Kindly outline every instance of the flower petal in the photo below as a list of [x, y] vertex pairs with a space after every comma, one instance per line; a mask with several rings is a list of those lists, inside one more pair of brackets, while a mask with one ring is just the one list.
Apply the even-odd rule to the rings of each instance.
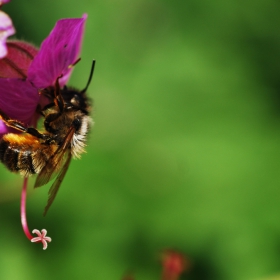
[[6, 42], [7, 38], [15, 33], [15, 29], [14, 28], [11, 20], [7, 14], [6, 14], [2, 11], [0, 11], [0, 58], [2, 58], [6, 56], [7, 55], [7, 51]]
[[10, 0], [0, 0], [0, 5], [10, 2]]
[[43, 249], [44, 250], [46, 250], [48, 246], [48, 244], [46, 240], [42, 239]]
[[42, 229], [41, 232], [42, 237], [45, 238], [47, 233], [47, 230], [46, 229]]
[[[33, 234], [37, 234], [39, 236], [40, 239], [41, 233], [39, 230], [35, 229], [32, 231]], [[32, 239], [38, 238], [38, 237], [36, 237]]]
[[0, 60], [0, 78], [20, 78], [22, 79], [27, 77], [28, 69], [31, 63], [38, 51], [34, 46], [25, 42], [21, 41], [7, 41], [8, 54], [4, 58]]
[[[18, 79], [0, 79], [1, 98], [0, 99], [0, 109], [11, 118], [22, 122], [27, 125], [31, 124], [33, 120], [37, 105], [39, 101], [40, 97], [35, 88], [27, 81], [22, 80]], [[5, 130], [2, 129], [1, 133]]]
[[[39, 236], [40, 237], [35, 237], [31, 239], [31, 242], [41, 242], [42, 238]], [[37, 234], [37, 233], [36, 232], [36, 234]]]
[[63, 19], [58, 21], [48, 37], [43, 42], [37, 55], [31, 64], [28, 73], [28, 79], [38, 88], [45, 88], [54, 84], [57, 78], [61, 75], [64, 77], [60, 79], [60, 85], [63, 86], [67, 81], [71, 72], [71, 66], [77, 59], [80, 51], [84, 28], [85, 22], [87, 16], [85, 15], [81, 18]]
[[8, 128], [2, 120], [0, 120], [0, 139], [1, 137], [1, 136], [9, 132]]

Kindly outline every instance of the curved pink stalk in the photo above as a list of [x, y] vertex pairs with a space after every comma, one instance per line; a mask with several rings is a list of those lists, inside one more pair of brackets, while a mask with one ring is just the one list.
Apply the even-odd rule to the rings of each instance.
[[28, 226], [26, 216], [26, 197], [27, 191], [28, 179], [29, 178], [25, 177], [23, 182], [23, 186], [21, 196], [21, 205], [20, 209], [21, 215], [21, 221], [24, 233], [25, 233], [26, 236], [30, 241], [33, 237], [30, 232]]
[[45, 229], [42, 229], [41, 233], [39, 230], [35, 229], [31, 232], [34, 234], [37, 234], [37, 237], [32, 236], [29, 230], [27, 222], [26, 213], [26, 199], [27, 191], [28, 179], [29, 178], [25, 177], [23, 182], [23, 186], [21, 196], [21, 204], [20, 208], [21, 216], [21, 221], [23, 230], [27, 238], [32, 242], [42, 242], [43, 245], [43, 249], [46, 250], [47, 248], [48, 242], [51, 242], [51, 238], [46, 236], [47, 232]]

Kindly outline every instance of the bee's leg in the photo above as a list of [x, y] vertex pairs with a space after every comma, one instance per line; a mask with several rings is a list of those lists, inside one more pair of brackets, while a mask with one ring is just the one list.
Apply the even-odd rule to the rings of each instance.
[[42, 111], [44, 111], [48, 109], [53, 107], [54, 105], [55, 107], [55, 103], [53, 102], [51, 103], [50, 103], [43, 107]]
[[23, 132], [26, 132], [26, 129], [22, 123], [18, 121], [12, 119], [7, 116], [4, 112], [0, 110], [0, 118], [3, 120], [6, 125], [13, 128]]
[[45, 117], [45, 113], [44, 115], [42, 108], [41, 110], [41, 106], [39, 103], [36, 108], [36, 113], [44, 117]]
[[59, 83], [59, 79], [63, 76], [61, 74], [56, 80], [54, 90], [54, 103], [58, 108], [60, 112], [63, 112], [64, 108], [64, 101], [62, 97]]
[[37, 129], [30, 127], [25, 127], [20, 121], [14, 120], [8, 117], [4, 112], [0, 110], [0, 119], [2, 119], [6, 125], [10, 127], [20, 131], [26, 133], [30, 134], [38, 138], [45, 139], [49, 138], [47, 137], [49, 136], [40, 133]]

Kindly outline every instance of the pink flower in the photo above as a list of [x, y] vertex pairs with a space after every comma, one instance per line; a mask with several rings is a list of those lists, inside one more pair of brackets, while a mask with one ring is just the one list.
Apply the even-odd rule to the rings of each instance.
[[43, 246], [43, 250], [46, 250], [48, 245], [47, 241], [48, 242], [51, 242], [52, 241], [51, 238], [46, 236], [47, 232], [46, 229], [42, 229], [41, 233], [39, 230], [35, 229], [32, 232], [33, 234], [37, 234], [38, 236], [31, 239], [31, 242], [42, 242]]
[[[8, 43], [9, 55], [0, 61], [0, 109], [11, 118], [20, 121], [26, 125], [35, 125], [37, 118], [36, 109], [42, 100], [39, 91], [50, 86], [53, 86], [57, 78], [62, 75], [62, 77], [59, 81], [61, 87], [65, 85], [69, 78], [72, 71], [72, 65], [77, 61], [81, 46], [85, 22], [88, 15], [85, 15], [81, 18], [63, 19], [58, 21], [49, 35], [43, 42], [38, 52], [34, 47], [29, 44], [20, 41], [16, 42]], [[0, 123], [0, 136], [11, 130]]]
[[181, 274], [186, 270], [190, 268], [190, 262], [183, 254], [178, 252], [179, 251], [171, 250], [166, 250], [163, 252], [162, 259], [162, 267], [163, 267], [161, 280], [178, 280]]
[[[0, 11], [0, 59], [6, 56], [7, 54], [7, 50], [6, 41], [8, 37], [14, 34], [15, 34], [15, 30], [13, 26], [12, 21], [8, 15], [2, 11]], [[7, 1], [2, 1], [0, 0], [0, 6], [3, 4], [9, 2], [6, 0]]]
[[[33, 46], [27, 43], [19, 41], [7, 42], [8, 52], [7, 56], [0, 60], [0, 110], [11, 118], [21, 122], [27, 126], [35, 126], [39, 117], [36, 111], [38, 106], [42, 105], [44, 97], [40, 95], [40, 91], [48, 87], [53, 87], [58, 77], [62, 76], [59, 80], [59, 86], [63, 87], [68, 80], [72, 71], [72, 66], [77, 61], [81, 46], [84, 28], [87, 15], [85, 15], [81, 18], [62, 19], [57, 22], [54, 28], [49, 35], [43, 42], [39, 51]], [[26, 200], [27, 178], [24, 178], [21, 199], [21, 220], [24, 233], [31, 242], [43, 242], [43, 249], [47, 249], [47, 242], [51, 242], [51, 238], [46, 236], [46, 230], [42, 230], [42, 234], [37, 230], [31, 231], [39, 236], [35, 237], [29, 232], [26, 216]], [[11, 130], [0, 120], [0, 137]], [[20, 132], [12, 130], [15, 134]]]

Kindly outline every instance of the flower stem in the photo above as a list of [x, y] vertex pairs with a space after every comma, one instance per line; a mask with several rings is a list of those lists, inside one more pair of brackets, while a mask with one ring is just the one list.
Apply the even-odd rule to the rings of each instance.
[[33, 237], [30, 232], [28, 226], [26, 216], [26, 197], [27, 191], [28, 179], [29, 178], [25, 177], [23, 182], [23, 186], [21, 196], [21, 204], [20, 208], [21, 216], [21, 222], [23, 230], [26, 236], [30, 241]]

